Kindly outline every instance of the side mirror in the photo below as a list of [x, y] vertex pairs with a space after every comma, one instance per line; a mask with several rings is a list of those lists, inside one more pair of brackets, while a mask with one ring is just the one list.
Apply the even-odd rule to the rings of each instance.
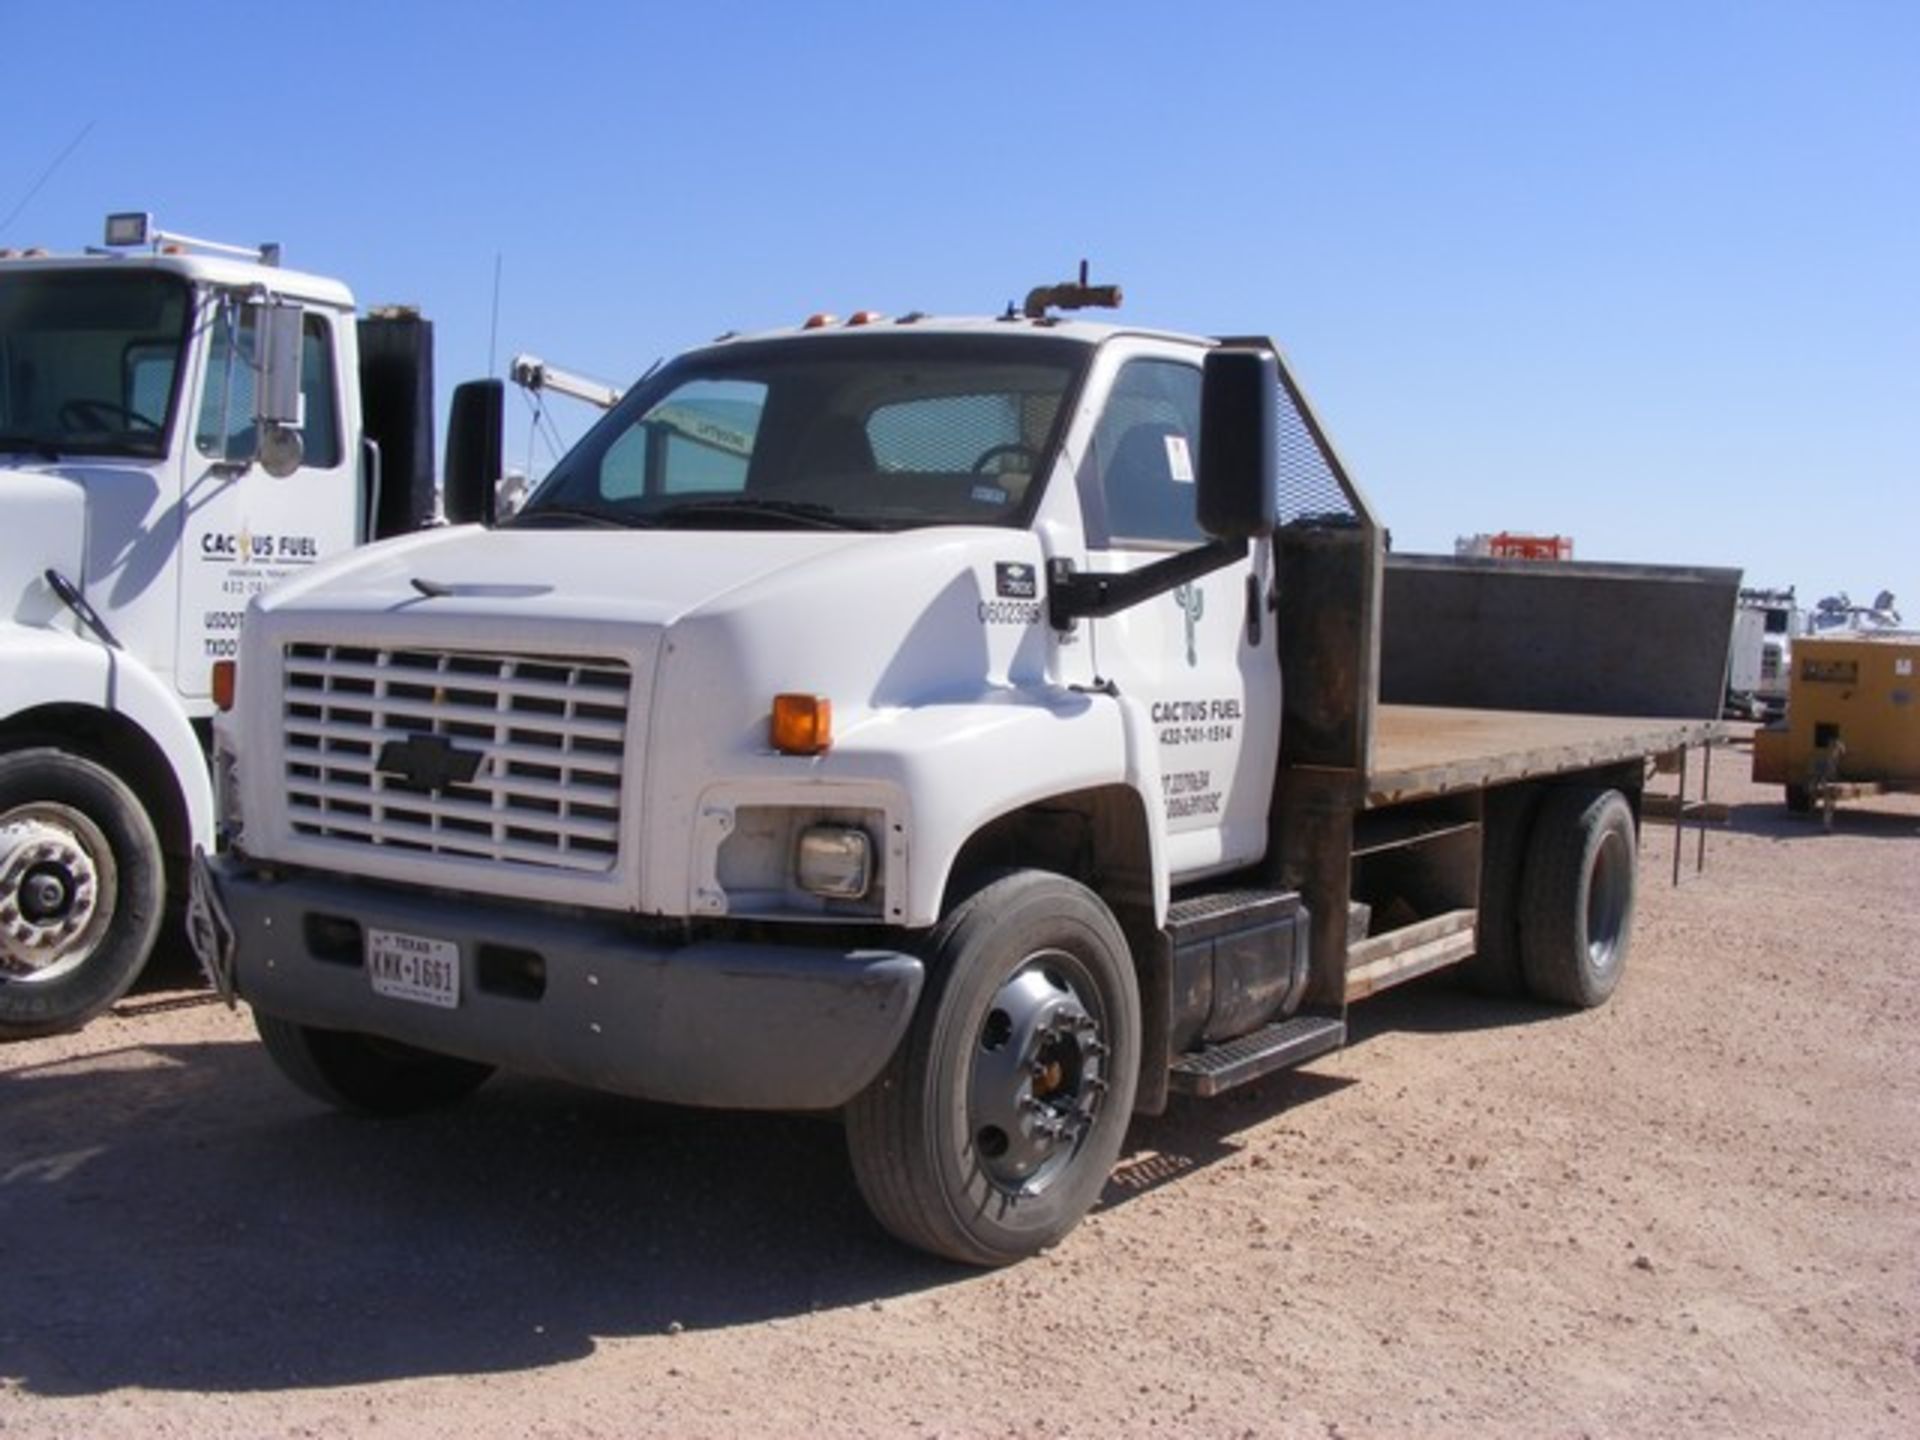
[[1198, 521], [1205, 532], [1219, 539], [1244, 540], [1272, 534], [1277, 524], [1279, 371], [1276, 356], [1269, 350], [1223, 346], [1210, 351], [1204, 359], [1197, 506]]
[[296, 428], [301, 424], [303, 311], [296, 305], [269, 304], [258, 309], [256, 339], [261, 374], [256, 389], [256, 418], [264, 427], [274, 425]]
[[298, 305], [272, 303], [258, 307], [255, 313], [258, 378], [255, 388], [254, 423], [256, 458], [266, 472], [277, 479], [293, 474], [304, 461], [304, 445], [299, 430], [302, 420], [303, 311]]
[[495, 490], [503, 469], [504, 383], [498, 379], [464, 382], [452, 394], [443, 485], [443, 507], [449, 522], [492, 524], [495, 518]]
[[300, 431], [271, 421], [260, 421], [257, 432], [257, 459], [266, 473], [277, 479], [284, 479], [299, 469], [304, 460], [304, 443]]

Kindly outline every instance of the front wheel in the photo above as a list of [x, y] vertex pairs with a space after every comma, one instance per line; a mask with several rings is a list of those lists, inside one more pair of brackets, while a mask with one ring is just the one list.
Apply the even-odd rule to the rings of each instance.
[[1140, 998], [1125, 939], [1105, 904], [1079, 883], [1046, 872], [1023, 871], [998, 877], [960, 903], [931, 935], [927, 987], [907, 1036], [885, 1070], [847, 1109], [847, 1134], [856, 1182], [883, 1227], [908, 1244], [963, 1263], [996, 1267], [1028, 1257], [1066, 1236], [1097, 1199], [1119, 1153], [1133, 1106], [1140, 1056]]
[[90, 760], [52, 748], [33, 748], [0, 756], [0, 1039], [19, 1039], [76, 1029], [124, 994], [141, 971], [154, 944], [164, 913], [164, 864], [153, 824], [133, 792], [114, 774]]
[[370, 1115], [400, 1116], [449, 1106], [468, 1096], [494, 1073], [491, 1066], [363, 1034], [304, 1026], [254, 1011], [255, 1026], [268, 1053], [286, 1078], [312, 1097], [341, 1110]]

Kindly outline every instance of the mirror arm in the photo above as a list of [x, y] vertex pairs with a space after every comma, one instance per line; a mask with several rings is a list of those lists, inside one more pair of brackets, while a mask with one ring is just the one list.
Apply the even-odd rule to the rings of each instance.
[[1080, 618], [1105, 618], [1246, 558], [1252, 542], [1243, 539], [1218, 539], [1197, 548], [1173, 554], [1136, 571], [1120, 573], [1077, 573], [1071, 560], [1057, 559], [1048, 562], [1049, 623], [1056, 630], [1070, 630]]

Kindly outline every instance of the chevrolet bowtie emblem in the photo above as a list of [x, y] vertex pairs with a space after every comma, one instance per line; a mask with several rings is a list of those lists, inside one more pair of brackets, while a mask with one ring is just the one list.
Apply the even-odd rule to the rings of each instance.
[[391, 777], [400, 788], [419, 793], [432, 793], [454, 785], [465, 785], [473, 780], [484, 757], [480, 752], [457, 749], [443, 736], [416, 733], [403, 740], [388, 740], [380, 750], [376, 766], [378, 772]]

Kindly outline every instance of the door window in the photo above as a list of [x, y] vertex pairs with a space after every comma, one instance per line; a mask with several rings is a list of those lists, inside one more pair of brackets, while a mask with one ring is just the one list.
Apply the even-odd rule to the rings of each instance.
[[1201, 375], [1195, 366], [1168, 360], [1136, 359], [1122, 367], [1093, 438], [1105, 519], [1104, 533], [1114, 545], [1134, 541], [1187, 544], [1205, 540], [1197, 520], [1195, 479], [1198, 451]]
[[[236, 327], [217, 317], [195, 438], [201, 454], [218, 459], [248, 460], [256, 453], [255, 402], [258, 363], [254, 308], [244, 307]], [[311, 312], [303, 317], [302, 378], [304, 465], [314, 468], [333, 468], [341, 462], [341, 449], [338, 398], [329, 321]]]

